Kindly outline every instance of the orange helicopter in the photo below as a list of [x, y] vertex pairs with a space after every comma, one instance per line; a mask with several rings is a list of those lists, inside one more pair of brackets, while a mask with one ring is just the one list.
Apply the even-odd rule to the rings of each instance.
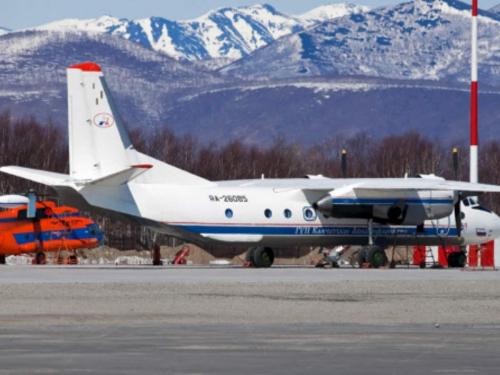
[[6, 256], [30, 253], [35, 253], [33, 264], [46, 264], [46, 252], [73, 251], [79, 249], [86, 249], [98, 247], [103, 243], [103, 233], [94, 221], [81, 215], [78, 209], [67, 206], [58, 206], [54, 201], [48, 200], [37, 201], [36, 195], [31, 191], [27, 196], [13, 195], [0, 196], [0, 208], [6, 209], [0, 212], [0, 264], [5, 264]]

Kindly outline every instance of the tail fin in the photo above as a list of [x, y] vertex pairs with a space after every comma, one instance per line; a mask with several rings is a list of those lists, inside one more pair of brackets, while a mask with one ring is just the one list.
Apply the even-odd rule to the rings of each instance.
[[67, 71], [68, 79], [68, 106], [70, 175], [76, 179], [96, 179], [125, 169], [135, 162], [128, 160], [128, 156], [125, 150], [131, 147], [131, 142], [109, 97], [109, 93], [100, 68], [96, 63], [83, 63], [69, 67]]
[[135, 151], [119, 115], [113, 103], [100, 66], [90, 61], [72, 66], [67, 69], [68, 85], [68, 108], [70, 176], [76, 180], [98, 180], [128, 169], [132, 166], [144, 163], [151, 164], [153, 168], [140, 178], [145, 182], [153, 183], [196, 184], [208, 181]]

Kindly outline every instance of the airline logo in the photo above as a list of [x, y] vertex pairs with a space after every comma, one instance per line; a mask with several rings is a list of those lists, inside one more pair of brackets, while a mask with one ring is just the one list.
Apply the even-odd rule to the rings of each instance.
[[94, 125], [100, 128], [110, 128], [114, 123], [114, 119], [112, 115], [108, 113], [100, 113], [96, 115], [95, 115], [93, 121]]

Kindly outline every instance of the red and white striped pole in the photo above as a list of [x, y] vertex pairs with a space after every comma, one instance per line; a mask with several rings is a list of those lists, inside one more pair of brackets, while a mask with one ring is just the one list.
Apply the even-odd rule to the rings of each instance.
[[478, 59], [477, 52], [478, 30], [477, 16], [478, 14], [478, 0], [472, 0], [472, 14], [471, 37], [471, 93], [470, 124], [470, 182], [474, 183], [478, 183]]

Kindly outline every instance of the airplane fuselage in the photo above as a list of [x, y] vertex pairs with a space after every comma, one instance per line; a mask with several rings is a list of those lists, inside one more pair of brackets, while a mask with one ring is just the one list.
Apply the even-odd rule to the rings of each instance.
[[[366, 245], [368, 241], [367, 219], [329, 217], [312, 206], [322, 193], [308, 193], [298, 189], [278, 189], [267, 186], [250, 186], [262, 184], [259, 179], [247, 182], [217, 183], [205, 186], [179, 186], [171, 185], [131, 183], [120, 188], [118, 195], [116, 187], [85, 187], [79, 191], [90, 205], [121, 213], [142, 220], [169, 235], [201, 243], [213, 242], [230, 244], [276, 246], [307, 246]], [[463, 245], [490, 241], [500, 234], [500, 221], [495, 214], [468, 207], [461, 207], [464, 217], [462, 236], [458, 236], [454, 215], [435, 220], [427, 220], [420, 229], [415, 225], [392, 225], [380, 223], [373, 223], [373, 236], [375, 243], [382, 246], [397, 245]]]

